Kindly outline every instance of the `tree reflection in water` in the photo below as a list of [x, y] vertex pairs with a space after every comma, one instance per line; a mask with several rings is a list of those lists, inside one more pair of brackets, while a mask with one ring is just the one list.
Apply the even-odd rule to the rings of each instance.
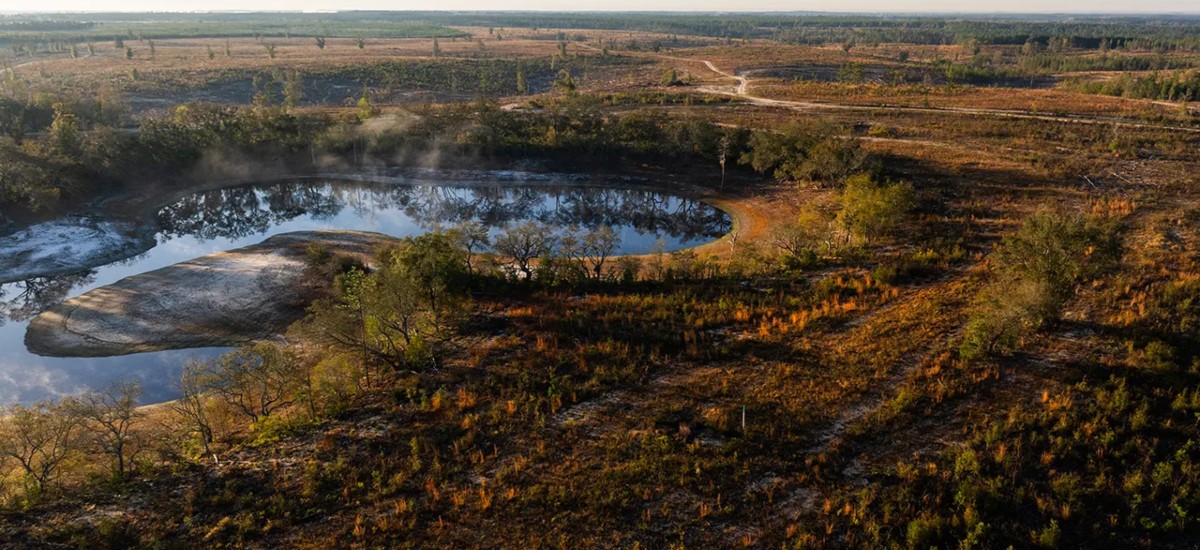
[[72, 289], [78, 286], [90, 284], [94, 279], [95, 271], [88, 270], [73, 274], [31, 278], [21, 282], [0, 285], [0, 327], [8, 321], [21, 322], [27, 321], [47, 309], [67, 299]]
[[184, 236], [192, 236], [205, 240], [220, 238], [238, 238], [266, 232], [273, 226], [303, 216], [308, 216], [318, 220], [327, 219], [339, 213], [348, 204], [342, 193], [331, 193], [329, 186], [302, 184], [275, 184], [267, 186], [247, 186], [222, 189], [191, 195], [164, 208], [158, 214], [161, 240]]
[[347, 208], [363, 220], [397, 210], [425, 229], [476, 220], [490, 228], [499, 228], [518, 220], [533, 220], [555, 226], [631, 228], [642, 234], [660, 234], [684, 241], [715, 237], [728, 230], [729, 220], [725, 214], [707, 204], [650, 191], [590, 187], [399, 185], [343, 181], [277, 183], [216, 190], [189, 196], [163, 209], [158, 217], [163, 237], [194, 236], [202, 239], [237, 238], [268, 231], [271, 227], [301, 217], [323, 220], [332, 218]]
[[[46, 310], [76, 295], [73, 291], [78, 288], [93, 285], [96, 281], [97, 269], [86, 269], [75, 273], [31, 278], [23, 281], [0, 285], [0, 327], [9, 321], [21, 323], [29, 320]], [[149, 255], [142, 253], [135, 256], [107, 264], [111, 266], [123, 266], [136, 265]]]
[[[194, 194], [163, 208], [157, 215], [159, 245], [172, 240], [184, 245], [167, 257], [161, 246], [138, 256], [98, 268], [109, 273], [97, 280], [95, 268], [68, 275], [40, 277], [0, 286], [0, 326], [9, 321], [20, 323], [90, 287], [111, 282], [117, 270], [122, 277], [146, 270], [141, 262], [149, 256], [162, 256], [149, 263], [159, 267], [203, 253], [203, 247], [189, 247], [187, 243], [211, 241], [218, 250], [252, 244], [276, 232], [322, 228], [371, 229], [401, 236], [475, 220], [491, 231], [519, 221], [532, 220], [549, 226], [594, 229], [604, 226], [648, 236], [649, 244], [662, 237], [676, 245], [692, 244], [721, 235], [729, 229], [730, 221], [724, 213], [701, 202], [649, 191], [575, 186], [493, 186], [397, 185], [340, 180], [328, 181], [307, 180], [296, 182], [280, 182], [222, 189]], [[630, 244], [622, 253], [645, 253], [651, 248], [637, 249], [637, 243]]]

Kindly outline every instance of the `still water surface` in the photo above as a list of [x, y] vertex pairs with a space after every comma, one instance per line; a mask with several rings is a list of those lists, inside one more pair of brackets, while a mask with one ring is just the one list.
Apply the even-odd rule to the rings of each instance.
[[701, 244], [728, 232], [731, 223], [728, 215], [705, 203], [650, 191], [576, 186], [464, 186], [433, 184], [402, 185], [340, 180], [295, 180], [249, 185], [200, 193], [183, 198], [157, 212], [157, 246], [138, 256], [64, 275], [37, 277], [0, 286], [0, 404], [26, 403], [97, 387], [117, 380], [140, 379], [144, 388], [143, 403], [159, 402], [176, 397], [172, 386], [187, 358], [217, 356], [223, 348], [177, 350], [101, 358], [49, 358], [28, 353], [23, 341], [28, 321], [48, 307], [120, 279], [204, 255], [257, 243], [272, 235], [294, 231], [336, 229], [374, 231], [396, 236], [414, 235], [474, 219], [496, 233], [508, 224], [531, 219], [551, 226], [612, 227], [620, 237], [620, 254], [647, 253], [662, 239], [668, 251]]

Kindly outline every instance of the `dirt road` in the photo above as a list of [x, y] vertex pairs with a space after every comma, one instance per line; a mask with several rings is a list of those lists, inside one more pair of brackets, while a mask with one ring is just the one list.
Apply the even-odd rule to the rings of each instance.
[[1200, 134], [1200, 128], [1185, 127], [1136, 122], [1112, 117], [1096, 117], [1080, 115], [1044, 115], [1020, 111], [957, 107], [917, 107], [885, 104], [871, 105], [862, 105], [774, 99], [750, 94], [750, 81], [747, 77], [738, 75], [722, 70], [709, 60], [661, 55], [655, 57], [693, 63], [702, 63], [711, 71], [725, 78], [735, 80], [737, 85], [731, 87], [701, 86], [699, 90], [706, 93], [738, 97], [754, 105], [788, 109], [798, 111], [833, 110], [866, 111], [875, 111], [883, 109], [893, 111], [943, 114], [947, 113], [974, 116], [985, 116], [1018, 119], [1114, 126], [1132, 128], [1159, 129]]

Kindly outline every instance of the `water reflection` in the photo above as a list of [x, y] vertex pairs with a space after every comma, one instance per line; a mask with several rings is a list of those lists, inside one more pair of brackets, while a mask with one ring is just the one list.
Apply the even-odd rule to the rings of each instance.
[[15, 283], [0, 286], [0, 327], [9, 320], [20, 322], [28, 321], [43, 311], [66, 300], [71, 290], [79, 286], [90, 284], [95, 280], [95, 270], [89, 270], [73, 274], [38, 277]]
[[654, 192], [587, 187], [508, 187], [492, 186], [464, 187], [440, 185], [396, 185], [323, 181], [319, 182], [288, 182], [222, 189], [189, 196], [159, 211], [158, 219], [163, 237], [236, 238], [265, 232], [272, 227], [302, 217], [317, 221], [331, 221], [347, 210], [365, 221], [381, 215], [401, 214], [424, 229], [475, 220], [493, 229], [521, 220], [535, 220], [549, 225], [624, 228], [638, 234], [655, 234], [679, 244], [720, 236], [730, 227], [726, 214], [704, 203]]
[[278, 183], [273, 185], [237, 187], [210, 191], [189, 196], [160, 210], [157, 217], [160, 229], [160, 241], [185, 236], [192, 236], [205, 240], [220, 238], [238, 238], [266, 232], [272, 227], [305, 215], [319, 222], [330, 219], [345, 207], [346, 201], [340, 197], [344, 190], [336, 191], [328, 185]]
[[[158, 249], [105, 266], [138, 268], [148, 256], [181, 261], [212, 252], [252, 244], [272, 234], [288, 231], [319, 229], [364, 229], [402, 236], [474, 220], [495, 232], [516, 221], [533, 220], [552, 226], [592, 228], [611, 226], [620, 236], [619, 254], [647, 253], [660, 238], [672, 249], [697, 244], [723, 234], [731, 224], [726, 214], [704, 203], [649, 191], [575, 186], [487, 186], [395, 185], [353, 181], [323, 180], [278, 182], [221, 189], [190, 195], [158, 211]], [[95, 268], [71, 274], [37, 277], [20, 282], [0, 285], [0, 327], [7, 321], [22, 322], [79, 293], [71, 291], [96, 286]], [[175, 240], [180, 250], [195, 250], [195, 254], [163, 254], [162, 247]], [[219, 248], [195, 246], [213, 242], [223, 243]], [[168, 266], [160, 260], [147, 268]], [[135, 274], [146, 270], [129, 269], [120, 271]]]
[[612, 227], [620, 239], [619, 254], [649, 253], [660, 238], [672, 250], [702, 243], [725, 233], [731, 224], [725, 213], [703, 203], [653, 192], [589, 187], [398, 185], [344, 181], [276, 182], [204, 192], [183, 198], [158, 212], [157, 245], [140, 255], [106, 265], [84, 266], [74, 274], [49, 276], [45, 274], [20, 282], [0, 285], [0, 405], [16, 401], [29, 402], [135, 377], [143, 382], [147, 402], [174, 398], [171, 384], [187, 356], [212, 357], [221, 349], [176, 350], [106, 358], [45, 358], [28, 353], [23, 341], [28, 320], [42, 311], [72, 297], [131, 276], [204, 255], [257, 243], [271, 235], [291, 231], [342, 229], [373, 231], [397, 236], [414, 235], [436, 228], [475, 220], [496, 232], [508, 223], [530, 220], [556, 226]]

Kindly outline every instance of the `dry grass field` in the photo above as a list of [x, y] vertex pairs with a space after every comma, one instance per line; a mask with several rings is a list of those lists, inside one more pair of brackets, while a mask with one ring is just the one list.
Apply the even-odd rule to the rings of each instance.
[[[452, 27], [470, 37], [430, 39], [340, 38], [179, 38], [126, 42], [133, 55], [98, 42], [94, 54], [41, 53], [12, 62], [3, 94], [106, 96], [130, 107], [129, 132], [146, 117], [176, 116], [180, 134], [206, 123], [174, 108], [191, 100], [241, 105], [252, 116], [323, 117], [325, 132], [278, 157], [301, 167], [317, 145], [356, 161], [364, 149], [439, 150], [444, 167], [587, 169], [607, 177], [634, 176], [729, 211], [736, 231], [686, 252], [641, 256], [631, 275], [547, 283], [481, 275], [432, 367], [406, 356], [412, 367], [372, 372], [362, 350], [320, 339], [320, 311], [288, 333], [313, 385], [321, 375], [341, 384], [319, 400], [307, 392], [269, 419], [246, 419], [226, 408], [205, 456], [164, 406], [141, 418], [149, 439], [142, 469], [119, 483], [80, 463], [46, 499], [9, 497], [0, 532], [17, 546], [406, 547], [718, 548], [997, 547], [1193, 547], [1200, 538], [1199, 355], [1200, 207], [1193, 196], [1200, 167], [1200, 114], [1185, 101], [1090, 94], [1066, 82], [1158, 75], [1164, 71], [1018, 70], [1018, 62], [969, 73], [989, 84], [949, 83], [972, 58], [1032, 60], [1020, 44], [786, 43], [763, 35], [739, 39], [636, 30]], [[1186, 65], [1200, 56], [1181, 45], [1170, 53], [1131, 49], [1111, 55]], [[304, 82], [304, 100], [285, 108], [280, 94], [254, 99], [266, 82]], [[364, 137], [353, 129], [390, 116], [420, 120], [401, 132]], [[1099, 58], [1100, 52], [1075, 48], [1060, 55]], [[897, 70], [928, 82], [891, 82]], [[729, 153], [724, 185], [716, 155]], [[782, 159], [762, 159], [775, 143]]]

